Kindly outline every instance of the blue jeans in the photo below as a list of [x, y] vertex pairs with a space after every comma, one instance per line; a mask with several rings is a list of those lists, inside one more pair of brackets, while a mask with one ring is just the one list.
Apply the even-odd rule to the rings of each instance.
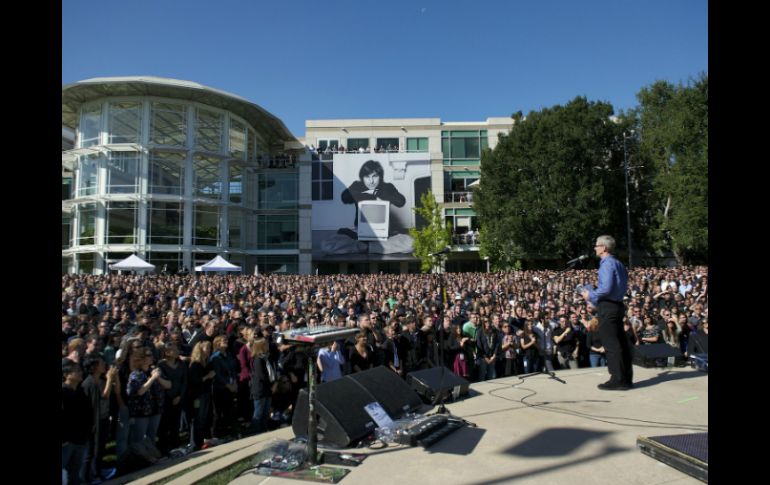
[[591, 367], [595, 367], [606, 366], [606, 358], [604, 355], [597, 353], [591, 353], [589, 356]]
[[128, 449], [128, 443], [130, 426], [129, 421], [130, 423], [129, 411], [127, 406], [123, 406], [119, 408], [118, 415], [118, 420], [116, 432], [116, 451], [118, 458]]
[[142, 441], [147, 433], [148, 428], [150, 420], [150, 417], [132, 417], [131, 420], [128, 443], [131, 444]]
[[256, 432], [261, 432], [266, 430], [266, 424], [269, 412], [272, 397], [265, 397], [265, 398], [253, 400], [253, 413], [251, 422], [252, 430]]
[[68, 484], [77, 485], [84, 482], [84, 462], [87, 450], [87, 445], [82, 443], [82, 445], [70, 443], [62, 444], [62, 468], [66, 469], [68, 474]]
[[161, 418], [161, 414], [157, 414], [149, 417], [148, 420], [148, 424], [147, 428], [146, 433], [147, 438], [151, 441], [151, 443], [155, 444], [155, 442]]

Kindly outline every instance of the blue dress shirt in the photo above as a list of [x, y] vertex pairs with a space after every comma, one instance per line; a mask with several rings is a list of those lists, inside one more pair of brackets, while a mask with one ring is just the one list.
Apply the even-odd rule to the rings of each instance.
[[586, 287], [589, 293], [589, 300], [594, 307], [597, 307], [599, 301], [607, 301], [622, 302], [627, 290], [627, 283], [628, 277], [626, 269], [621, 262], [617, 260], [614, 256], [610, 255], [601, 260], [598, 275], [598, 287], [595, 289], [589, 286]]

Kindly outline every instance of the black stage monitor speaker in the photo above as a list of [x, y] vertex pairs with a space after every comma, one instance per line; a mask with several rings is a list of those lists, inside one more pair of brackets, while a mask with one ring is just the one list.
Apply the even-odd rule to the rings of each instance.
[[654, 367], [681, 366], [685, 365], [685, 360], [683, 355], [680, 350], [664, 343], [657, 344], [647, 344], [633, 347], [633, 364], [639, 365], [643, 367]]
[[372, 395], [374, 401], [378, 402], [392, 419], [397, 419], [407, 413], [418, 409], [423, 405], [420, 397], [404, 380], [391, 370], [383, 366], [378, 366], [363, 372], [351, 374], [346, 377], [356, 382]]
[[[363, 407], [374, 402], [379, 402], [392, 419], [397, 419], [421, 406], [420, 398], [408, 385], [393, 372], [384, 367], [380, 366], [362, 372], [349, 375], [317, 386], [315, 408], [317, 416], [318, 444], [343, 448], [362, 439], [374, 431], [376, 424]], [[298, 396], [293, 415], [292, 426], [295, 435], [299, 437], [308, 437], [308, 389], [302, 389]]]
[[442, 394], [445, 399], [451, 396], [456, 388], [460, 396], [468, 395], [469, 391], [469, 387], [470, 383], [465, 379], [455, 374], [445, 366], [442, 373], [442, 367], [435, 367], [409, 373], [407, 377], [407, 382], [420, 396], [425, 403], [435, 403], [440, 401]]

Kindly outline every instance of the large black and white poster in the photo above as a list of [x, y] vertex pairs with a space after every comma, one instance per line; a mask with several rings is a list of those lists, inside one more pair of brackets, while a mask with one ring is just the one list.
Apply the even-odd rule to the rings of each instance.
[[[361, 255], [367, 255], [366, 259], [377, 259], [377, 255], [405, 255], [413, 253], [413, 241], [407, 230], [421, 225], [412, 208], [420, 204], [420, 197], [430, 189], [430, 161], [425, 153], [357, 153], [353, 154], [335, 154], [332, 161], [333, 182], [330, 200], [313, 200], [312, 214], [313, 252], [314, 259], [349, 259], [359, 259]], [[323, 183], [314, 177], [314, 183]]]

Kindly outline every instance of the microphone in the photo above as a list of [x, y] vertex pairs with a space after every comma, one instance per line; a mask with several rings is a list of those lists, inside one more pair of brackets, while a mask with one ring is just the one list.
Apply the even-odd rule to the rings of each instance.
[[451, 251], [451, 247], [450, 246], [446, 246], [445, 248], [437, 252], [433, 253], [429, 253], [429, 256], [433, 257], [436, 256], [446, 254], [450, 252]]
[[567, 265], [571, 265], [589, 258], [591, 256], [587, 254], [585, 254], [571, 260], [566, 263]]

